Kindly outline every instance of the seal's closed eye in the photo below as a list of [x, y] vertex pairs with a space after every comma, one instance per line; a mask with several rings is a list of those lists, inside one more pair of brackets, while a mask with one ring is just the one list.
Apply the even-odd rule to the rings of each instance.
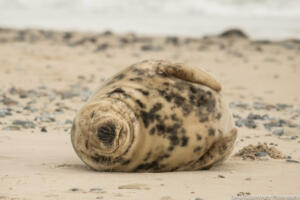
[[116, 131], [115, 133], [116, 128], [114, 124], [110, 123], [103, 125], [99, 127], [97, 131], [97, 135], [99, 139], [102, 142], [106, 145], [111, 145], [116, 135]]

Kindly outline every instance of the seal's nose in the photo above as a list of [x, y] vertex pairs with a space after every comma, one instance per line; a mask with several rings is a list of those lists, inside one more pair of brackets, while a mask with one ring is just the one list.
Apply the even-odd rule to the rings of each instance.
[[101, 125], [97, 130], [97, 136], [100, 141], [105, 145], [112, 145], [112, 141], [113, 143], [115, 136], [116, 138], [116, 126], [112, 123], [108, 123], [104, 125]]

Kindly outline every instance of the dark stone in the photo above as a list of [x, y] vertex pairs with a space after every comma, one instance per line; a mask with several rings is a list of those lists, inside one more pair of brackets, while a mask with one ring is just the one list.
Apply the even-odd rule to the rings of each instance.
[[14, 120], [12, 124], [15, 125], [22, 126], [24, 128], [35, 128], [35, 124], [31, 121], [27, 120]]
[[281, 128], [277, 128], [279, 129], [274, 129], [272, 132], [272, 134], [278, 136], [282, 136], [284, 134], [284, 130]]
[[250, 113], [247, 117], [248, 120], [264, 120], [264, 117], [258, 114], [256, 114]]
[[105, 43], [98, 45], [96, 49], [96, 52], [107, 50], [109, 47], [110, 46], [106, 43]]
[[289, 159], [287, 159], [286, 162], [295, 163], [300, 163], [300, 161]]
[[225, 31], [219, 35], [221, 36], [219, 37], [227, 38], [234, 37], [248, 39], [247, 33], [246, 35], [242, 30], [236, 29], [230, 29], [226, 31]]
[[46, 127], [42, 127], [41, 130], [41, 132], [47, 132], [47, 131]]
[[268, 155], [268, 153], [266, 152], [259, 152], [255, 153], [255, 156], [258, 157], [264, 157]]
[[172, 44], [176, 46], [179, 44], [179, 38], [175, 36], [169, 36], [171, 37], [167, 37], [165, 41], [167, 44]]
[[160, 46], [154, 46], [150, 44], [144, 44], [146, 45], [142, 45], [141, 48], [142, 51], [160, 51], [164, 49]]
[[246, 126], [248, 128], [249, 128], [253, 129], [257, 127], [257, 126], [254, 120], [244, 119], [240, 119], [236, 121], [235, 120], [235, 125], [239, 127]]
[[282, 127], [288, 124], [287, 123], [285, 120], [280, 119], [278, 120], [274, 120], [268, 123], [265, 123], [264, 125], [265, 129], [270, 130], [274, 127]]

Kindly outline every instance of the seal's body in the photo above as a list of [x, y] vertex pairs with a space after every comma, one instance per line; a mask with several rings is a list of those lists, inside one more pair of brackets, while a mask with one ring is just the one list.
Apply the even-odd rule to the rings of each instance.
[[222, 98], [220, 85], [212, 76], [197, 68], [193, 68], [180, 64], [175, 64], [165, 61], [143, 61], [127, 68], [115, 76], [97, 91], [79, 111], [74, 120], [71, 134], [73, 147], [79, 156], [87, 165], [96, 170], [103, 171], [121, 171], [125, 172], [140, 171], [154, 172], [184, 170], [208, 169], [213, 165], [222, 161], [230, 155], [236, 138], [237, 132], [234, 127], [231, 115]]

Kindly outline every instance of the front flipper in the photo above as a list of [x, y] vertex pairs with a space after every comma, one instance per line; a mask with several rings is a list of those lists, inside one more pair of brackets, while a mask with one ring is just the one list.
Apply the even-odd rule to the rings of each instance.
[[221, 91], [221, 84], [211, 75], [205, 71], [199, 68], [191, 67], [181, 63], [172, 63], [164, 61], [159, 64], [158, 68], [157, 73], [175, 77], [184, 80], [191, 82], [196, 83], [202, 84], [216, 91]]

